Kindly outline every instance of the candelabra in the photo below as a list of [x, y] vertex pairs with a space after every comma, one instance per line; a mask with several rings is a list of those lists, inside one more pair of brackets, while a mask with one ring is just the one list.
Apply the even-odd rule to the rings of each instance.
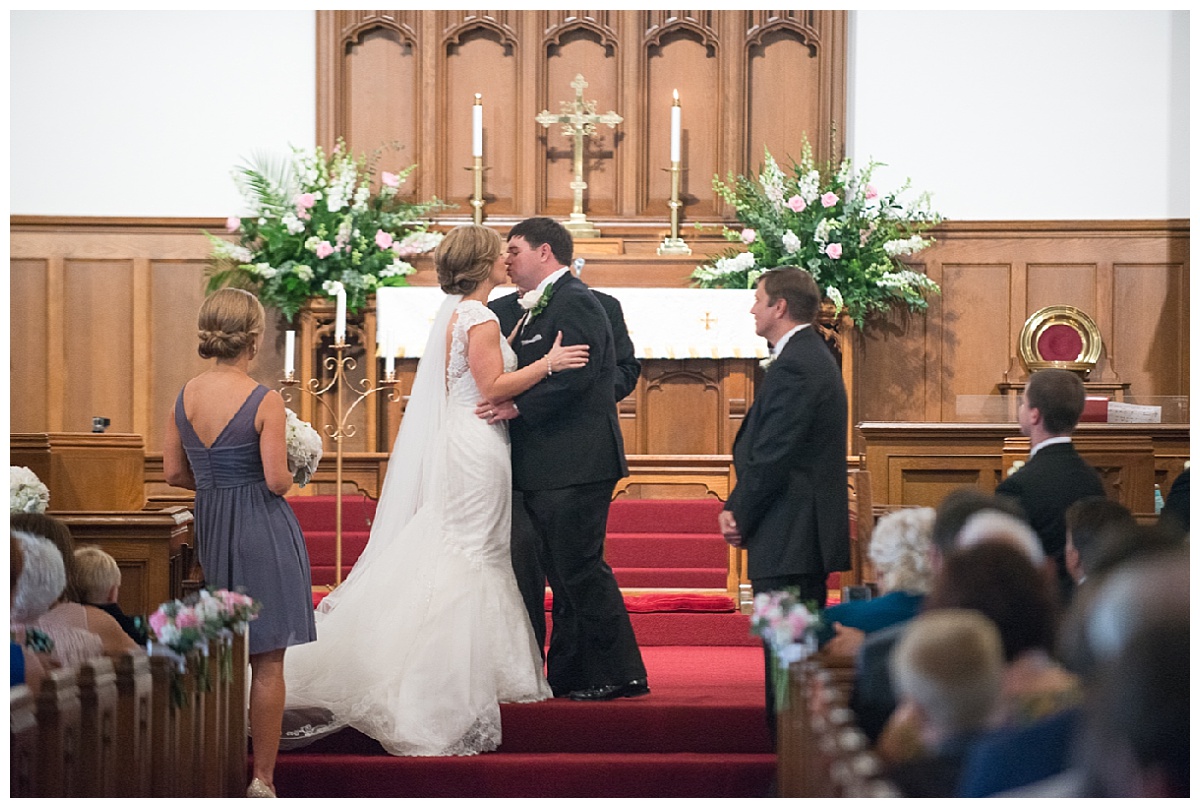
[[[323, 387], [319, 378], [311, 378], [303, 388], [295, 377], [294, 370], [289, 370], [281, 381], [281, 394], [286, 402], [292, 403], [291, 387], [310, 395], [323, 407], [332, 421], [323, 426], [324, 433], [334, 441], [335, 451], [336, 506], [335, 525], [335, 588], [342, 582], [342, 536], [343, 439], [355, 436], [356, 426], [347, 422], [354, 409], [370, 396], [388, 390], [388, 401], [399, 403], [401, 398], [394, 369], [389, 366], [385, 371], [384, 378], [375, 383], [365, 378], [357, 384], [346, 375], [347, 371], [353, 371], [357, 366], [356, 359], [343, 355], [347, 346], [343, 336], [337, 338], [332, 347], [335, 353], [324, 358], [324, 365], [333, 375]], [[344, 406], [344, 394], [347, 390], [356, 396], [347, 410]], [[326, 400], [325, 395], [333, 391], [333, 406]]]
[[679, 199], [680, 187], [681, 163], [677, 160], [673, 160], [670, 168], [671, 176], [671, 198], [668, 204], [671, 211], [671, 228], [670, 235], [665, 238], [657, 250], [657, 255], [689, 255], [693, 252], [679, 236], [679, 212], [682, 205]]

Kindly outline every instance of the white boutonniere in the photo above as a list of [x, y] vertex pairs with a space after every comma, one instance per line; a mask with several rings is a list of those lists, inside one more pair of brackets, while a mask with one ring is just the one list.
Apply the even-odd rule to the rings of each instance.
[[527, 311], [526, 322], [530, 321], [544, 310], [552, 295], [554, 287], [550, 284], [540, 296], [536, 289], [526, 293], [519, 298], [519, 303], [521, 307]]
[[764, 371], [768, 369], [774, 360], [774, 356], [770, 355], [765, 358], [760, 360], [760, 365]]

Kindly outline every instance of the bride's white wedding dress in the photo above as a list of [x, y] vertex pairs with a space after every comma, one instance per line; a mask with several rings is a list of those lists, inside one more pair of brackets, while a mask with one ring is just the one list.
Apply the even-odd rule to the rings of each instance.
[[[510, 563], [511, 468], [506, 424], [489, 425], [473, 413], [481, 397], [467, 365], [467, 332], [472, 326], [497, 317], [482, 304], [450, 296], [435, 322], [389, 465], [368, 546], [344, 582], [321, 602], [316, 614], [317, 642], [290, 648], [284, 657], [288, 709], [305, 717], [305, 726], [285, 730], [285, 741], [316, 737], [348, 725], [374, 738], [394, 755], [466, 755], [496, 749], [501, 739], [499, 703], [537, 701], [552, 696]], [[518, 363], [510, 346], [501, 338], [505, 370], [513, 371]], [[446, 325], [455, 310], [458, 315], [446, 357]], [[331, 714], [314, 721], [312, 709], [322, 708]]]

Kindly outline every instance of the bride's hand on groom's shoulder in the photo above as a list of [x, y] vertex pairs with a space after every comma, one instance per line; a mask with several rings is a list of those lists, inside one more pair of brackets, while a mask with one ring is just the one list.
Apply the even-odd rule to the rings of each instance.
[[475, 409], [475, 414], [489, 424], [493, 424], [499, 421], [511, 420], [520, 414], [514, 402], [510, 399], [496, 403], [493, 403], [485, 400], [480, 402]]

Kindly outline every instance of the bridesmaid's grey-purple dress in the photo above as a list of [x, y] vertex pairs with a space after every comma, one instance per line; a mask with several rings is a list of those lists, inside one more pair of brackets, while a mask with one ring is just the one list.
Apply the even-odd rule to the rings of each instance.
[[217, 588], [240, 589], [261, 603], [261, 611], [250, 627], [250, 654], [256, 654], [316, 640], [309, 561], [304, 539], [295, 516], [287, 501], [266, 486], [255, 422], [256, 410], [269, 388], [259, 384], [210, 447], [204, 445], [185, 416], [182, 389], [175, 405], [175, 421], [196, 482], [194, 513], [197, 545], [206, 585]]

